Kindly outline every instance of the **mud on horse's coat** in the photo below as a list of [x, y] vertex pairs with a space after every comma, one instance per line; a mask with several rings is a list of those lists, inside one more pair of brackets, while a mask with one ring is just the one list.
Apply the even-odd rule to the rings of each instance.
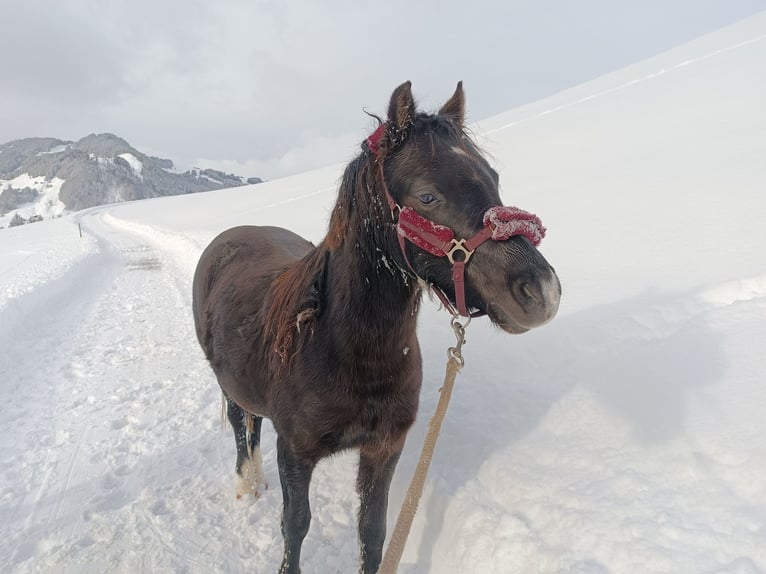
[[[560, 294], [558, 278], [536, 247], [545, 231], [536, 216], [501, 206], [497, 175], [464, 131], [464, 98], [461, 84], [436, 115], [417, 112], [408, 81], [393, 91], [386, 120], [344, 172], [326, 238], [316, 247], [292, 232], [276, 227], [243, 226], [223, 232], [202, 253], [193, 282], [193, 308], [197, 336], [225, 395], [237, 448], [236, 474], [259, 483], [264, 478], [256, 471], [262, 417], [271, 418], [277, 435], [277, 458], [283, 497], [282, 529], [285, 543], [280, 573], [299, 573], [301, 546], [310, 524], [309, 484], [315, 464], [322, 458], [350, 447], [360, 450], [357, 488], [360, 498], [358, 521], [362, 572], [375, 573], [380, 562], [385, 532], [388, 489], [408, 431], [416, 416], [422, 373], [415, 323], [422, 294], [416, 276], [442, 294], [446, 304], [464, 313], [483, 314], [508, 333], [519, 333], [549, 321], [557, 311]], [[420, 228], [424, 219], [433, 235], [447, 242], [439, 251]], [[459, 287], [455, 281], [455, 265], [462, 268]]]

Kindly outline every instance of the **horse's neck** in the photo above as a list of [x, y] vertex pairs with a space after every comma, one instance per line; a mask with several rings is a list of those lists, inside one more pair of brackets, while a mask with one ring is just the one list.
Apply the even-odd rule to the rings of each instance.
[[404, 274], [390, 254], [374, 250], [374, 255], [365, 252], [363, 247], [359, 247], [356, 241], [347, 241], [330, 259], [330, 267], [328, 275], [328, 294], [333, 303], [330, 310], [337, 324], [350, 335], [350, 340], [374, 337], [380, 346], [400, 344], [402, 339], [414, 336], [420, 294], [419, 287], [414, 279]]

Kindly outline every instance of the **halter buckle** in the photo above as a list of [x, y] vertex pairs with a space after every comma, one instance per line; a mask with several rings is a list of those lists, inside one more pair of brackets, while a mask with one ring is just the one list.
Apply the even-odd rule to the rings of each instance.
[[466, 240], [464, 239], [456, 240], [458, 239], [452, 239], [451, 244], [450, 242], [451, 247], [447, 252], [446, 250], [446, 255], [450, 263], [454, 266], [455, 260], [454, 256], [456, 252], [462, 252], [464, 257], [462, 260], [457, 260], [462, 262], [467, 263], [474, 252], [474, 250], [470, 250], [465, 247]]
[[400, 214], [402, 209], [400, 205], [394, 202], [390, 207], [390, 213], [392, 218], [392, 222], [396, 224], [397, 222], [398, 224], [399, 214]]

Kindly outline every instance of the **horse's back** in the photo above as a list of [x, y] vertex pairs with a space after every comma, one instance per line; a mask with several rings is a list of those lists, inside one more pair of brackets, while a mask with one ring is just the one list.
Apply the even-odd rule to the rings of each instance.
[[223, 232], [215, 238], [203, 252], [198, 263], [193, 282], [193, 311], [197, 336], [213, 368], [220, 377], [219, 369], [225, 364], [229, 367], [244, 366], [245, 357], [252, 352], [252, 342], [242, 335], [258, 322], [262, 325], [264, 300], [273, 281], [289, 267], [302, 258], [313, 249], [313, 244], [294, 233], [280, 227], [240, 226]]
[[239, 226], [225, 231], [215, 237], [202, 254], [196, 269], [193, 285], [195, 320], [200, 306], [220, 284], [229, 284], [244, 274], [249, 278], [253, 279], [278, 269], [283, 269], [304, 256], [313, 248], [312, 244], [295, 233], [279, 227], [259, 226]]

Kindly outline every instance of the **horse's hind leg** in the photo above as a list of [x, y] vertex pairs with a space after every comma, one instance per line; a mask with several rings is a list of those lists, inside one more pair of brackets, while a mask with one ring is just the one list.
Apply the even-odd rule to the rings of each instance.
[[236, 472], [239, 478], [237, 489], [237, 498], [249, 493], [257, 497], [264, 490], [268, 487], [262, 468], [262, 459], [260, 449], [260, 440], [262, 417], [256, 416], [246, 412], [233, 401], [227, 398], [227, 416], [233, 428], [234, 432], [237, 451]]

